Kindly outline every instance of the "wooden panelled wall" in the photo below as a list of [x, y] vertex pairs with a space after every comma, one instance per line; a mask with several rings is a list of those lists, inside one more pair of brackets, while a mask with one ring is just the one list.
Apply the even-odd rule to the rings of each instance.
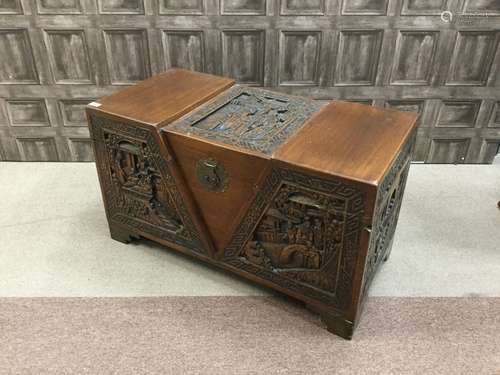
[[349, 100], [420, 112], [418, 139], [414, 157], [418, 161], [446, 163], [490, 163], [500, 146], [500, 0], [0, 0], [0, 160], [37, 160], [88, 161], [93, 159], [83, 109], [86, 103], [173, 66], [231, 76], [243, 83], [311, 97], [318, 100], [335, 99]]

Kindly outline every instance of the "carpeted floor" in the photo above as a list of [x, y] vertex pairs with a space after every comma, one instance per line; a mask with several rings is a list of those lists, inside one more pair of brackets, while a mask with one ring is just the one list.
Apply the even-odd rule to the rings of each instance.
[[298, 304], [280, 297], [160, 297], [136, 298], [0, 298], [0, 370], [2, 374], [186, 374], [392, 374], [445, 375], [500, 374], [500, 298], [406, 298], [372, 297], [367, 305], [364, 316], [353, 341], [347, 341], [330, 334], [322, 327], [317, 317]]
[[[98, 296], [233, 295], [266, 295], [265, 290], [175, 253], [143, 242], [135, 245], [125, 245], [110, 238], [94, 163], [0, 163], [0, 297]], [[477, 296], [500, 297], [500, 211], [496, 205], [500, 197], [500, 165], [429, 165], [415, 164], [411, 167], [397, 228], [391, 257], [375, 280], [370, 292], [377, 296], [444, 296], [455, 297], [472, 295]]]
[[321, 326], [319, 318], [294, 301], [149, 242], [127, 245], [110, 240], [94, 164], [86, 163], [0, 163], [0, 375], [138, 374], [337, 374], [500, 375], [500, 212], [496, 205], [500, 197], [500, 166], [438, 165], [412, 165], [390, 260], [384, 264], [370, 291], [371, 298], [352, 341], [346, 341], [329, 333]]

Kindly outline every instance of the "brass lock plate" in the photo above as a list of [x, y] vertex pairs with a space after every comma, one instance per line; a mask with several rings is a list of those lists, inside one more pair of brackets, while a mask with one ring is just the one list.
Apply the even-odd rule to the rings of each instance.
[[229, 182], [229, 178], [225, 169], [223, 165], [216, 160], [212, 158], [208, 158], [206, 159], [202, 159], [197, 162], [196, 170], [197, 178], [200, 184], [207, 190], [213, 192], [223, 192], [227, 190]]

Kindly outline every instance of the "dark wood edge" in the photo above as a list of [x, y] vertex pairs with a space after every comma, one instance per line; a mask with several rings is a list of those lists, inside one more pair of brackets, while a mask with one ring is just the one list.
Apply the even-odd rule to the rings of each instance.
[[110, 222], [109, 225], [110, 234], [111, 238], [119, 242], [121, 242], [125, 244], [131, 243], [132, 241], [140, 239], [140, 236], [136, 235], [122, 226], [115, 223]]
[[90, 126], [91, 122], [91, 112], [87, 107], [86, 111], [86, 117], [90, 135], [92, 148], [96, 165], [98, 180], [99, 180], [101, 196], [103, 201], [107, 222], [111, 224], [111, 217], [108, 209], [109, 205], [105, 192], [105, 186], [100, 173], [97, 167], [98, 154], [96, 148], [95, 140], [95, 136], [93, 135], [92, 126]]
[[366, 263], [368, 254], [371, 235], [371, 227], [365, 227], [362, 231], [360, 236], [357, 261], [354, 278], [352, 295], [353, 297], [348, 315], [351, 321], [356, 322], [360, 316], [359, 307], [361, 304], [363, 283], [365, 272]]
[[310, 311], [314, 313], [319, 315], [322, 322], [326, 327], [328, 331], [345, 339], [351, 340], [353, 335], [356, 324], [352, 321], [347, 319], [343, 316], [332, 312], [323, 310], [314, 305], [306, 304], [306, 308]]
[[198, 206], [195, 201], [184, 177], [171, 147], [168, 143], [167, 139], [161, 136], [160, 132], [156, 129], [155, 136], [159, 145], [160, 150], [166, 150], [166, 152], [169, 156], [169, 159], [165, 158], [169, 165], [170, 171], [178, 186], [179, 192], [193, 221], [193, 223], [200, 235], [200, 239], [203, 245], [212, 256], [216, 253], [216, 249], [207, 226], [206, 225], [203, 219]]
[[398, 147], [394, 153], [390, 163], [387, 166], [382, 176], [380, 176], [377, 186], [384, 180], [387, 174], [396, 160], [398, 156], [406, 144], [410, 141], [412, 137], [416, 136], [417, 130], [417, 122], [418, 116], [415, 116], [412, 124], [410, 128], [406, 134], [405, 135]]
[[[206, 102], [215, 97], [235, 84], [235, 80], [225, 77], [219, 77], [217, 78], [227, 81], [217, 89], [203, 97], [201, 97], [190, 105], [185, 107], [184, 109], [168, 117], [157, 123], [153, 123], [141, 121], [141, 123], [150, 127], [159, 128], [165, 126], [197, 108]], [[101, 115], [104, 116], [121, 121], [126, 120], [135, 124], [139, 123], [136, 119], [106, 110], [102, 108], [87, 105], [85, 109], [95, 111]], [[143, 83], [145, 84], [161, 75], [167, 75], [175, 72], [176, 71], [188, 71], [184, 69], [174, 68], [144, 80], [132, 87], [135, 87]], [[196, 72], [198, 75], [213, 76], [211, 74]], [[104, 98], [111, 97], [113, 94], [103, 97]], [[99, 103], [99, 98], [95, 102]]]
[[325, 312], [326, 313], [320, 313], [321, 321], [325, 324], [328, 331], [343, 338], [347, 340], [351, 340], [355, 329], [355, 324], [349, 320], [345, 319], [340, 316]]

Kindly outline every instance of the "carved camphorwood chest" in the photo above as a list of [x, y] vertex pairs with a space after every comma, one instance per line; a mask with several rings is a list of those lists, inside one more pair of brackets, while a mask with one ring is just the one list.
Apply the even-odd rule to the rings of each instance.
[[411, 158], [416, 115], [344, 102], [319, 103], [311, 100], [233, 84], [230, 79], [180, 70], [172, 70], [88, 105], [87, 112], [102, 192], [112, 238], [124, 242], [140, 237], [147, 238], [304, 301], [310, 309], [318, 312], [329, 330], [345, 338], [350, 338], [357, 323], [367, 291], [378, 265], [389, 255]]

